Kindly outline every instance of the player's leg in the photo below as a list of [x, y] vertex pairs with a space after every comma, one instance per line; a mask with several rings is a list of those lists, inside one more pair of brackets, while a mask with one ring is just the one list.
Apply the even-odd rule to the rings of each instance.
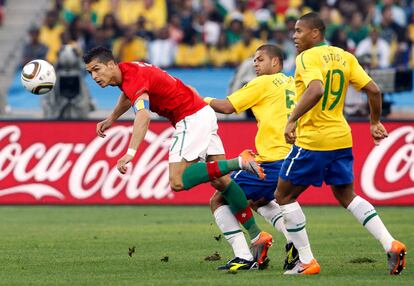
[[285, 236], [286, 239], [285, 250], [286, 255], [283, 268], [288, 270], [293, 268], [299, 258], [297, 250], [294, 246], [289, 237], [284, 224], [283, 215], [279, 205], [278, 205], [274, 199], [274, 191], [277, 186], [278, 179], [283, 162], [283, 160], [263, 163], [261, 165], [266, 171], [266, 179], [261, 181], [246, 172], [238, 171], [234, 176], [235, 181], [241, 186], [246, 195], [251, 201], [250, 207], [266, 219], [265, 220], [269, 223]]
[[284, 217], [284, 222], [289, 238], [293, 243], [297, 250], [299, 255], [299, 260], [297, 260], [294, 266], [289, 265], [290, 270], [286, 271], [285, 274], [316, 274], [320, 272], [320, 266], [316, 261], [311, 250], [309, 239], [306, 230], [306, 218], [299, 204], [296, 199], [301, 193], [307, 189], [307, 186], [298, 186], [294, 185], [289, 181], [284, 181], [283, 179], [279, 178], [278, 186], [275, 194], [276, 196], [276, 201], [278, 201]]
[[387, 254], [390, 274], [400, 274], [406, 265], [406, 246], [402, 243], [394, 239], [385, 226], [379, 216], [373, 205], [366, 200], [359, 196], [355, 195], [353, 188], [353, 184], [348, 184], [346, 185], [340, 185], [332, 186], [332, 189], [337, 199], [341, 204], [344, 207], [353, 214], [356, 219], [364, 226], [373, 237], [379, 241]]
[[259, 200], [252, 203], [251, 205], [252, 209], [258, 213], [270, 224], [278, 231], [283, 234], [286, 240], [285, 249], [285, 258], [284, 262], [283, 269], [288, 270], [292, 269], [295, 265], [299, 258], [299, 255], [297, 250], [290, 238], [286, 229], [284, 222], [282, 211], [279, 205], [275, 200], [270, 201], [266, 200]]
[[[211, 181], [212, 186], [219, 191], [225, 200], [229, 205], [230, 209], [237, 219], [243, 226], [248, 232], [251, 239], [253, 240], [257, 238], [261, 231], [257, 225], [254, 218], [253, 214], [250, 208], [245, 194], [238, 184], [228, 176], [222, 176]], [[207, 158], [208, 161], [213, 160], [217, 161], [221, 161], [226, 157], [223, 155], [209, 155]]]
[[275, 193], [276, 200], [279, 204], [283, 214], [285, 226], [289, 236], [299, 253], [299, 259], [294, 268], [285, 272], [285, 274], [316, 274], [320, 272], [320, 266], [314, 258], [311, 249], [306, 229], [306, 218], [299, 204], [296, 200], [302, 192], [306, 190], [309, 185], [322, 185], [324, 164], [318, 157], [320, 153], [303, 149], [296, 146], [292, 146], [292, 150], [285, 160], [282, 166], [278, 183]]
[[352, 149], [348, 148], [335, 151], [335, 159], [328, 166], [326, 174], [326, 183], [332, 185], [332, 190], [336, 198], [341, 205], [353, 214], [356, 219], [380, 242], [388, 256], [388, 262], [390, 274], [399, 274], [404, 269], [406, 262], [406, 246], [393, 238], [381, 220], [373, 205], [361, 197], [356, 195], [354, 191], [353, 160]]
[[[218, 127], [214, 111], [208, 106], [192, 115], [186, 117], [176, 124], [176, 129], [173, 135], [172, 143], [169, 152], [170, 171], [176, 171], [170, 176], [171, 180], [171, 187], [176, 191], [187, 190], [199, 184], [210, 181], [225, 175], [235, 170], [243, 169], [256, 174], [264, 179], [264, 173], [262, 169], [256, 162], [252, 153], [247, 150], [243, 151], [238, 157], [228, 160], [226, 160], [223, 156], [221, 160], [214, 162], [196, 162], [201, 158], [205, 158], [210, 148], [217, 153], [212, 154], [224, 154], [224, 149], [220, 141], [216, 140]], [[192, 163], [187, 164], [183, 170], [184, 165], [183, 161]]]
[[245, 270], [254, 269], [257, 265], [256, 261], [253, 258], [243, 232], [237, 220], [231, 211], [224, 198], [217, 190], [210, 200], [210, 207], [217, 225], [223, 234], [224, 237], [232, 248], [235, 257], [224, 265], [218, 267], [218, 270]]

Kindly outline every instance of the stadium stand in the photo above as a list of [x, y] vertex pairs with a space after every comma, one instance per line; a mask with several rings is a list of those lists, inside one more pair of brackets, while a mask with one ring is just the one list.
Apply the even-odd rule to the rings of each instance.
[[[414, 1], [383, 0], [379, 1], [361, 1], [335, 0], [323, 1], [301, 0], [284, 1], [262, 0], [258, 1], [248, 0], [190, 1], [142, 0], [65, 0], [43, 1], [15, 0], [6, 2], [6, 22], [0, 30], [1, 41], [0, 59], [7, 59], [7, 64], [2, 67], [1, 75], [9, 74], [2, 87], [9, 86], [17, 65], [8, 63], [14, 59], [20, 64], [22, 60], [18, 46], [24, 47], [22, 40], [31, 30], [32, 23], [41, 24], [39, 38], [48, 49], [46, 60], [56, 63], [58, 52], [63, 45], [68, 44], [74, 47], [82, 53], [96, 45], [102, 45], [112, 49], [119, 60], [124, 61], [142, 60], [151, 62], [164, 68], [180, 68], [235, 67], [251, 56], [257, 46], [266, 41], [282, 45], [286, 51], [286, 59], [285, 72], [292, 74], [294, 67], [294, 56], [292, 36], [296, 19], [302, 14], [313, 10], [319, 11], [327, 26], [326, 39], [333, 44], [341, 47], [357, 55], [367, 68], [392, 68], [400, 70], [408, 70], [414, 68]], [[399, 113], [390, 116], [410, 116], [414, 107], [413, 91], [407, 89], [404, 93], [395, 94], [390, 92], [392, 104]], [[0, 114], [5, 114], [5, 89], [0, 101]], [[404, 109], [398, 108], [400, 101], [404, 104]], [[7, 24], [7, 19], [13, 19], [13, 24]], [[20, 19], [24, 20], [24, 24], [16, 24]], [[13, 94], [9, 92], [9, 103]], [[226, 89], [220, 93], [225, 95]]]

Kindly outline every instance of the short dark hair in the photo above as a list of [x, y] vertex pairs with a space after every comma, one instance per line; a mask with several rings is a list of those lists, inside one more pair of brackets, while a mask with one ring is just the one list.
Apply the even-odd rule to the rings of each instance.
[[270, 57], [271, 58], [277, 57], [279, 60], [281, 67], [283, 67], [283, 62], [284, 54], [281, 48], [276, 45], [272, 44], [264, 44], [262, 45], [255, 50], [258, 51], [265, 51]]
[[310, 12], [300, 17], [298, 20], [305, 21], [306, 21], [311, 29], [318, 29], [323, 36], [325, 35], [325, 31], [326, 27], [323, 21], [318, 13], [314, 12]]
[[86, 53], [83, 57], [83, 60], [85, 64], [89, 63], [93, 60], [97, 60], [98, 62], [106, 64], [110, 61], [114, 61], [115, 63], [115, 59], [112, 53], [112, 51], [104, 47], [100, 46], [93, 48]]

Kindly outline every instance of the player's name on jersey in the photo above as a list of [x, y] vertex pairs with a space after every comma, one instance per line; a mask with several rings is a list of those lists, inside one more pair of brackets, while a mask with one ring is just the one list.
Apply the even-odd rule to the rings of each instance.
[[326, 53], [322, 55], [322, 56], [325, 62], [328, 63], [331, 61], [341, 62], [344, 67], [346, 64], [346, 60], [344, 60], [342, 56], [338, 53]]

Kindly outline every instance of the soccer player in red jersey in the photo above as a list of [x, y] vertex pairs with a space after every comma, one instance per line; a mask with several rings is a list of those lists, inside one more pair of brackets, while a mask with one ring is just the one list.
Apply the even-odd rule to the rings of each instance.
[[[150, 110], [168, 119], [175, 128], [169, 153], [169, 174], [171, 188], [175, 191], [187, 190], [199, 184], [210, 181], [212, 186], [221, 192], [238, 219], [248, 231], [253, 243], [268, 233], [259, 231], [243, 191], [227, 174], [233, 171], [242, 169], [253, 173], [263, 179], [265, 175], [262, 169], [257, 163], [250, 151], [244, 150], [238, 158], [226, 160], [222, 143], [217, 133], [218, 128], [216, 115], [213, 109], [207, 105], [194, 89], [186, 85], [182, 81], [153, 65], [141, 62], [126, 62], [116, 63], [111, 51], [102, 47], [97, 47], [88, 52], [84, 57], [86, 69], [91, 75], [94, 81], [103, 88], [107, 86], [118, 86], [121, 91], [118, 102], [113, 111], [106, 119], [98, 123], [96, 129], [98, 136], [105, 137], [105, 131], [123, 114], [132, 106], [136, 113], [129, 147], [126, 153], [117, 163], [118, 170], [123, 174], [127, 171], [126, 165], [132, 160], [147, 131], [150, 120]], [[198, 161], [205, 158], [206, 163]]]

